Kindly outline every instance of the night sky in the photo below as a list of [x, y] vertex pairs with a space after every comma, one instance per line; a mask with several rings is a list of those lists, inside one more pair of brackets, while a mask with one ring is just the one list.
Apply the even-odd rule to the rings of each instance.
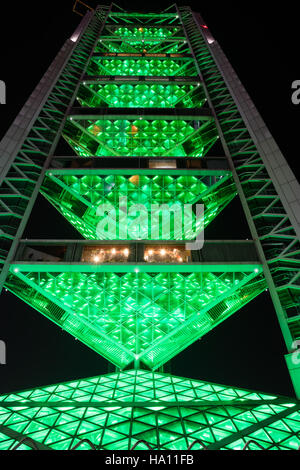
[[[298, 148], [300, 107], [291, 103], [291, 82], [300, 78], [297, 46], [298, 26], [293, 2], [286, 1], [280, 9], [261, 9], [262, 1], [242, 2], [185, 1], [177, 4], [188, 4], [202, 15], [234, 67], [294, 172], [299, 176], [297, 165], [299, 156]], [[275, 313], [267, 291], [202, 339], [174, 358], [171, 365], [173, 374], [218, 383], [289, 396], [293, 396], [293, 390], [284, 361], [285, 347]], [[0, 338], [7, 343], [7, 364], [0, 366], [0, 393], [7, 392], [102, 374], [108, 371], [108, 362], [11, 294], [4, 291], [1, 296]], [[3, 136], [66, 39], [71, 35], [80, 20], [79, 16], [72, 13], [72, 0], [53, 0], [49, 2], [22, 2], [1, 6], [1, 24], [8, 26], [1, 29], [1, 70], [0, 79], [5, 81], [7, 86], [7, 104], [0, 107], [0, 139]], [[24, 238], [81, 238], [68, 223], [49, 203], [39, 196], [24, 234]], [[250, 238], [249, 229], [237, 198], [206, 230], [205, 239], [241, 239]], [[121, 7], [142, 11], [144, 3], [118, 2]], [[172, 2], [160, 1], [159, 5], [165, 8]], [[94, 7], [98, 2], [86, 0]]]

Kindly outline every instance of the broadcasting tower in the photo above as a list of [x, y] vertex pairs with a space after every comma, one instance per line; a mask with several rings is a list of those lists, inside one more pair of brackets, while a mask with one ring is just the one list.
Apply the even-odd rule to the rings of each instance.
[[[0, 288], [4, 287], [111, 363], [110, 374], [0, 395], [0, 449], [57, 449], [140, 450], [235, 449], [297, 450], [300, 446], [300, 248], [300, 188], [290, 168], [226, 57], [201, 16], [187, 7], [172, 6], [160, 13], [128, 12], [113, 4], [88, 10], [72, 37], [67, 40], [6, 134], [0, 145]], [[267, 289], [269, 290], [286, 345], [286, 361], [297, 398], [289, 398], [174, 376], [170, 372], [170, 360], [233, 315]], [[21, 237], [40, 192], [78, 232], [78, 240], [26, 240]], [[214, 239], [198, 242], [206, 227], [239, 197], [252, 236], [251, 240], [219, 240], [217, 232]], [[182, 226], [178, 223], [186, 208], [191, 209]], [[197, 218], [198, 207], [203, 207], [205, 217]]]

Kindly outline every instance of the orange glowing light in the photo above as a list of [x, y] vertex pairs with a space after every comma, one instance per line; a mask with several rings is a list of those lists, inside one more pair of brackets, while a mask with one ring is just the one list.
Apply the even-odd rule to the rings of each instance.
[[138, 127], [134, 126], [136, 125], [131, 125], [131, 133], [132, 135], [136, 135], [138, 131]]
[[102, 130], [102, 128], [100, 126], [96, 125], [94, 125], [92, 131], [93, 135], [97, 136]]
[[138, 186], [139, 182], [139, 175], [133, 175], [133, 176], [129, 178], [129, 181], [133, 184], [137, 186]]

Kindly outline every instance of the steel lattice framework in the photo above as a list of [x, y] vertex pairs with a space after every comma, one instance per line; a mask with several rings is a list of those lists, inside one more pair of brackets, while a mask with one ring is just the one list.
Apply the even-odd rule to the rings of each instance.
[[[142, 440], [157, 449], [186, 449], [197, 440], [207, 449], [242, 449], [250, 439], [265, 449], [299, 449], [299, 401], [181, 378], [161, 373], [164, 364], [269, 288], [288, 351], [286, 358], [296, 394], [300, 399], [300, 369], [295, 360], [300, 339], [300, 218], [300, 188], [280, 151], [218, 44], [200, 15], [185, 7], [173, 6], [161, 13], [127, 12], [113, 4], [89, 10], [72, 36], [65, 44], [0, 144], [0, 284], [115, 365], [118, 373], [0, 396], [0, 449], [13, 449], [17, 441], [28, 438], [20, 448], [71, 449], [85, 439], [98, 449], [129, 449]], [[192, 242], [203, 229], [196, 217], [196, 204], [202, 204], [205, 209], [205, 228], [239, 195], [251, 232], [253, 241], [210, 241], [200, 250], [190, 250], [184, 242]], [[76, 228], [85, 240], [22, 240], [22, 234], [39, 192]], [[187, 203], [195, 210], [184, 233], [175, 230], [176, 213], [165, 220], [165, 213], [177, 207], [182, 211]], [[149, 221], [148, 214], [154, 204], [159, 208], [155, 218]], [[129, 215], [126, 227], [123, 222], [124, 198]], [[108, 218], [98, 207], [111, 207]], [[223, 154], [217, 158], [214, 154], [216, 148], [222, 148]], [[62, 155], [59, 149], [67, 146], [71, 150]], [[116, 217], [119, 222], [116, 230], [112, 224]], [[98, 234], [105, 221], [107, 230]]]
[[[267, 450], [298, 450], [300, 443], [299, 435], [300, 425], [300, 404], [296, 400], [193, 380], [146, 371], [128, 371], [119, 373], [89, 378], [0, 396], [0, 450], [12, 449], [16, 441], [25, 435], [32, 440], [24, 443], [18, 449], [63, 450], [73, 448], [80, 443], [79, 450], [87, 450], [91, 448], [87, 440], [100, 450], [128, 450], [138, 443], [137, 450], [147, 450], [146, 441], [155, 450], [186, 450], [195, 442], [194, 449], [223, 450], [243, 449], [247, 442], [252, 441], [251, 450], [257, 450], [258, 445]], [[16, 401], [21, 402], [22, 406], [16, 409], [15, 405]]]
[[1, 265], [1, 280], [2, 286], [7, 274], [9, 263], [12, 258], [16, 243], [22, 232], [31, 210], [50, 159], [54, 152], [66, 119], [66, 115], [75, 98], [80, 81], [87, 67], [88, 60], [95, 46], [101, 32], [102, 27], [110, 9], [106, 7], [100, 7], [94, 14], [88, 13], [71, 39], [66, 42], [41, 81], [25, 105], [20, 116], [18, 116], [3, 139], [0, 146], [0, 171], [1, 195], [0, 199], [1, 213], [1, 227], [0, 231], [1, 243], [0, 259]]
[[[220, 47], [214, 39], [199, 14], [195, 14], [188, 8], [181, 7], [178, 11], [183, 23], [186, 35], [199, 68], [198, 68], [209, 101], [214, 112], [216, 122], [226, 155], [229, 161], [251, 230], [263, 263], [265, 274], [286, 344], [289, 352], [298, 347], [295, 341], [299, 339], [300, 325], [300, 187], [280, 151]], [[291, 376], [298, 391], [299, 371], [295, 373], [295, 367], [287, 356], [288, 365], [291, 369]]]

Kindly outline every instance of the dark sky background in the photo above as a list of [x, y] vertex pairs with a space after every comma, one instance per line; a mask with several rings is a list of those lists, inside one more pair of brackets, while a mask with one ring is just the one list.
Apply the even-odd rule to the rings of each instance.
[[[298, 45], [299, 15], [294, 10], [296, 2], [286, 1], [279, 9], [268, 7], [272, 2], [253, 1], [249, 2], [231, 1], [222, 2], [210, 1], [187, 1], [178, 4], [188, 4], [196, 11], [200, 11], [214, 35], [223, 48], [295, 173], [299, 176], [298, 162], [299, 154], [298, 147], [300, 106], [293, 105], [291, 101], [291, 82], [300, 78]], [[202, 339], [187, 349], [172, 360], [172, 374], [293, 397], [293, 390], [284, 361], [285, 347], [275, 313], [268, 293], [266, 292]], [[107, 373], [107, 361], [92, 351], [10, 293], [3, 291], [0, 301], [0, 338], [7, 344], [7, 364], [0, 366], [0, 393], [7, 392]], [[71, 35], [80, 20], [79, 16], [72, 13], [73, 0], [53, 0], [49, 2], [29, 1], [1, 5], [1, 68], [0, 79], [5, 81], [7, 86], [7, 104], [0, 107], [0, 139], [3, 136], [66, 39]], [[29, 238], [80, 238], [76, 231], [40, 195], [34, 209], [24, 235]], [[249, 239], [249, 230], [237, 199], [206, 231], [206, 239]], [[124, 8], [142, 10], [144, 3], [118, 2]], [[171, 2], [160, 1], [159, 5], [165, 9]], [[95, 7], [97, 1], [86, 1]], [[153, 10], [158, 6], [151, 3]]]

